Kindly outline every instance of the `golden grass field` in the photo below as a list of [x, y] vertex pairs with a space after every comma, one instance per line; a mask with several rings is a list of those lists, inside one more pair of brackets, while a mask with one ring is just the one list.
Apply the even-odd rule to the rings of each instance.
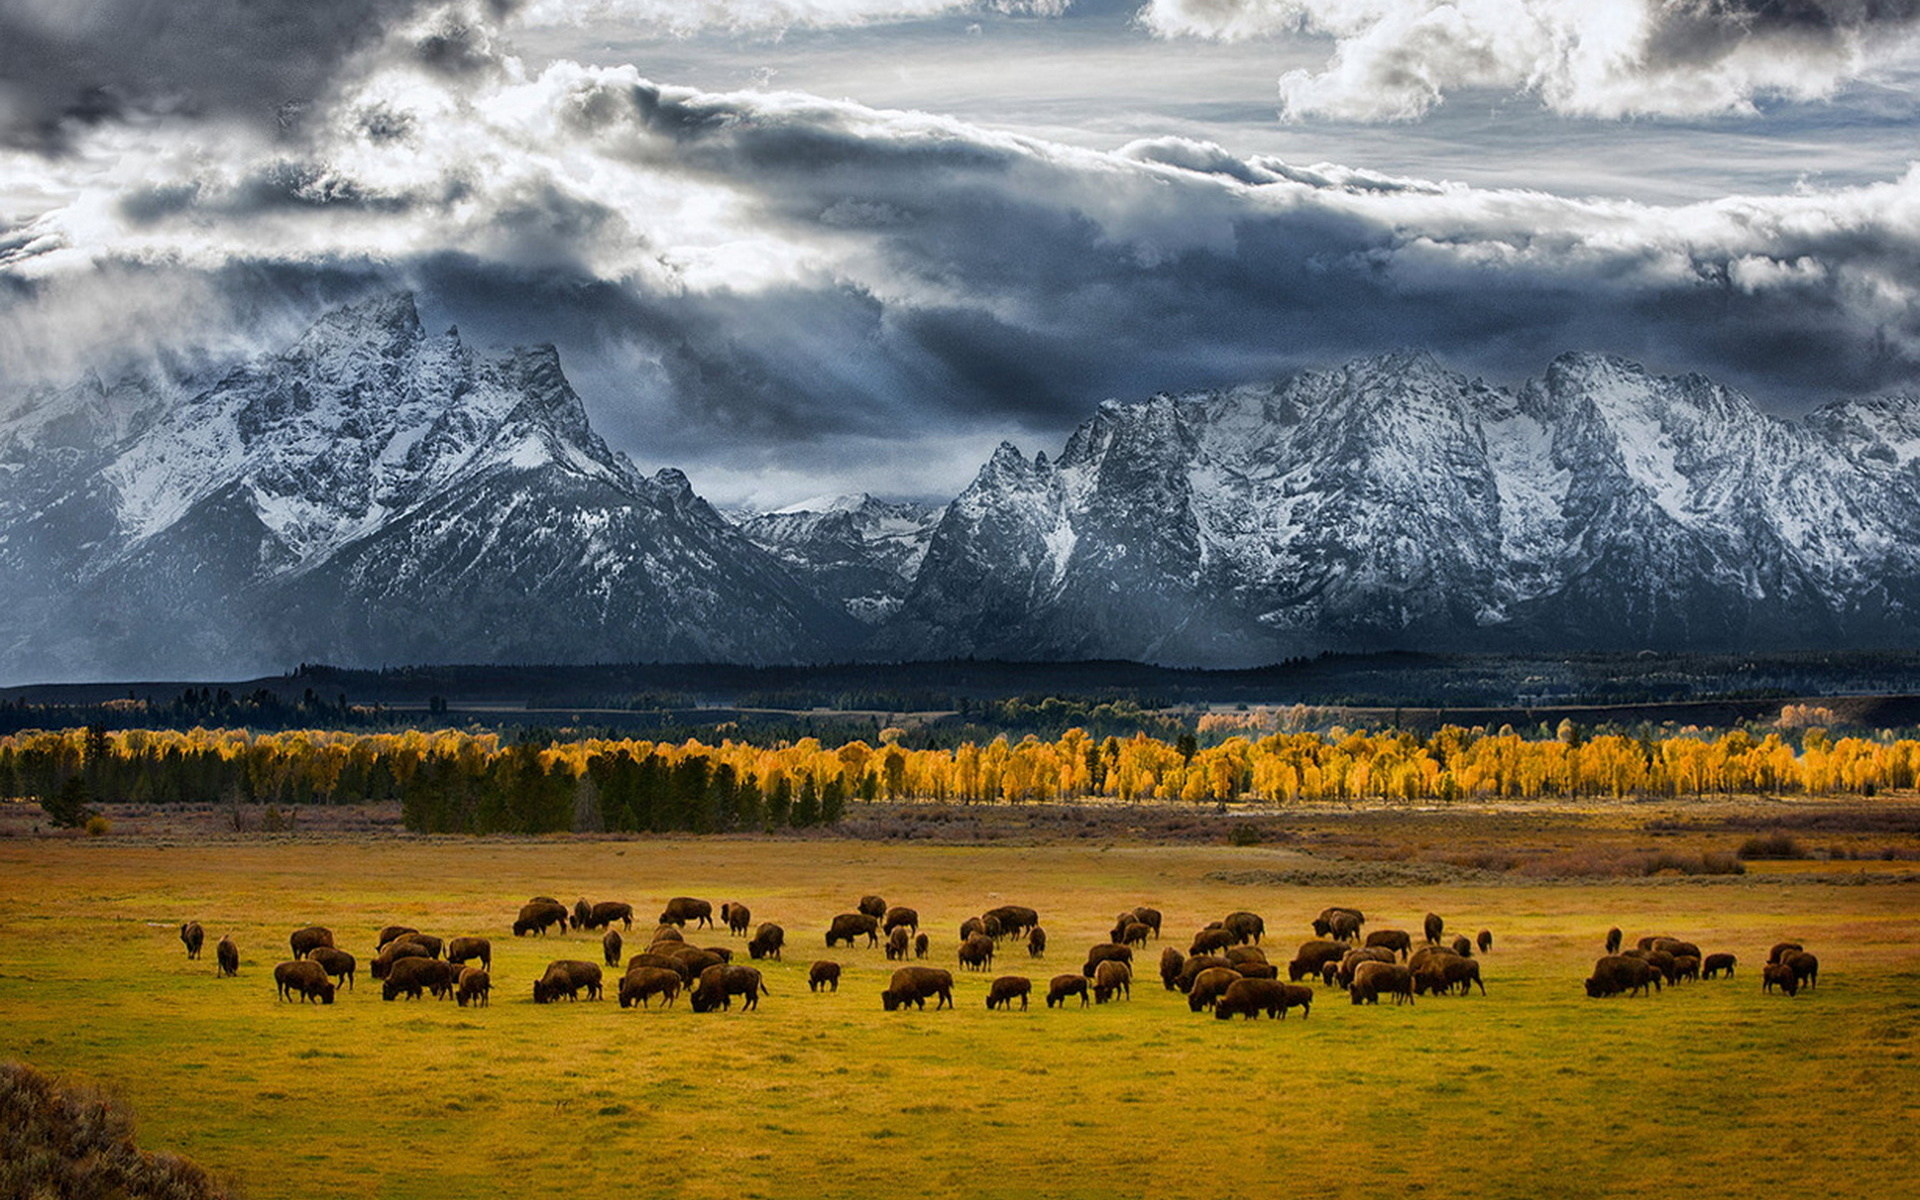
[[[112, 1088], [134, 1105], [143, 1147], [186, 1153], [258, 1200], [274, 1197], [674, 1196], [691, 1198], [1220, 1196], [1910, 1196], [1920, 1179], [1920, 881], [1853, 886], [1776, 879], [1786, 868], [1733, 879], [1324, 889], [1230, 885], [1209, 872], [1285, 867], [1298, 853], [1259, 846], [1086, 844], [964, 846], [813, 840], [237, 839], [159, 845], [111, 836], [97, 841], [0, 839], [0, 1056]], [[1361, 906], [1369, 926], [1415, 929], [1430, 908], [1467, 933], [1490, 927], [1497, 941], [1484, 963], [1488, 994], [1361, 1009], [1323, 988], [1309, 1020], [1216, 1022], [1158, 986], [1151, 943], [1131, 1002], [1047, 1012], [1038, 1001], [1051, 974], [1074, 970], [1123, 907], [1161, 907], [1169, 944], [1234, 908], [1261, 912], [1282, 961], [1330, 902]], [[673, 894], [742, 902], [789, 932], [785, 961], [763, 965], [771, 992], [755, 1013], [623, 1009], [605, 1002], [534, 1006], [530, 983], [552, 957], [600, 958], [597, 933], [514, 940], [507, 931], [519, 903], [537, 894], [628, 900], [648, 916]], [[956, 1010], [884, 1014], [876, 996], [891, 968], [878, 948], [825, 951], [824, 925], [869, 890], [918, 908], [933, 937], [932, 963], [951, 968], [959, 921], [999, 902], [1036, 906], [1052, 941], [1044, 962], [1007, 943], [990, 974], [956, 972]], [[383, 1003], [366, 970], [377, 928], [392, 921], [494, 939], [494, 1004], [474, 1011], [435, 1001]], [[1634, 935], [1668, 932], [1741, 957], [1736, 980], [1685, 985], [1648, 999], [1586, 1000], [1580, 985], [1611, 923]], [[359, 988], [330, 1007], [277, 1003], [270, 975], [291, 929], [325, 923], [362, 962]], [[1771, 942], [1800, 938], [1823, 959], [1820, 987], [1793, 999], [1761, 994], [1758, 966]], [[1033, 1010], [987, 1013], [987, 980], [1003, 972], [1035, 978]], [[846, 964], [838, 994], [809, 994], [805, 970], [821, 956]], [[238, 980], [215, 979], [212, 946], [230, 932], [244, 952]], [[191, 917], [207, 927], [205, 958], [187, 962], [175, 928]]]

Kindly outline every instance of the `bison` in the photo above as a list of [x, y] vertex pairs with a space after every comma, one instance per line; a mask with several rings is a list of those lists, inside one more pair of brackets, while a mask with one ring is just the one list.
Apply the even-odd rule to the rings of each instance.
[[1672, 976], [1674, 982], [1689, 981], [1699, 981], [1701, 965], [1699, 957], [1691, 955], [1677, 955], [1674, 959], [1674, 965]]
[[750, 958], [757, 960], [767, 958], [778, 959], [782, 957], [782, 950], [784, 943], [784, 929], [776, 923], [766, 922], [759, 926], [749, 944], [748, 949]]
[[1473, 957], [1473, 946], [1471, 941], [1465, 934], [1456, 934], [1450, 940], [1450, 947], [1456, 955], [1465, 958]]
[[990, 966], [994, 955], [995, 945], [992, 939], [984, 934], [975, 934], [966, 939], [958, 949], [957, 958], [961, 966], [973, 970], [983, 970]]
[[1212, 955], [1191, 956], [1185, 960], [1176, 978], [1177, 990], [1185, 993], [1190, 992], [1194, 982], [1202, 972], [1209, 969], [1220, 968], [1235, 969], [1230, 961], [1222, 956]]
[[844, 941], [850, 949], [858, 936], [866, 936], [870, 947], [878, 945], [878, 919], [870, 914], [858, 912], [850, 912], [835, 916], [826, 935], [826, 945], [831, 949], [838, 941]]
[[1133, 917], [1140, 923], [1147, 925], [1151, 930], [1155, 938], [1160, 937], [1162, 922], [1162, 914], [1159, 909], [1143, 906], [1133, 909]]
[[601, 967], [597, 964], [579, 960], [554, 960], [548, 967], [542, 977], [533, 983], [533, 998], [535, 1003], [544, 1004], [556, 1001], [563, 995], [571, 1001], [577, 1000], [579, 991], [585, 988], [589, 1000], [601, 999], [603, 992]]
[[1617, 927], [1613, 927], [1608, 930], [1605, 939], [1605, 947], [1606, 955], [1611, 956], [1617, 955], [1621, 947], [1623, 936], [1622, 930]]
[[274, 976], [279, 999], [290, 1002], [297, 991], [302, 1002], [316, 1002], [328, 1005], [334, 1003], [335, 987], [319, 964], [301, 958], [276, 965]]
[[1816, 955], [1809, 952], [1799, 951], [1788, 955], [1782, 962], [1793, 974], [1796, 985], [1811, 990], [1816, 987], [1819, 970], [1819, 961]]
[[682, 946], [673, 950], [668, 956], [680, 964], [689, 980], [694, 978], [711, 966], [725, 965], [725, 960], [719, 955], [709, 950], [696, 947]]
[[1440, 915], [1430, 912], [1424, 917], [1423, 926], [1426, 941], [1430, 944], [1438, 944], [1444, 932], [1444, 920]]
[[689, 994], [690, 1005], [696, 1014], [719, 1010], [730, 1010], [732, 997], [737, 995], [743, 998], [743, 1010], [757, 1009], [760, 994], [767, 991], [761, 972], [756, 968], [744, 965], [714, 965], [701, 972]]
[[1477, 934], [1475, 939], [1477, 948], [1482, 955], [1489, 952], [1493, 943], [1493, 936], [1490, 930], [1482, 929]]
[[1311, 940], [1301, 944], [1294, 959], [1288, 963], [1288, 979], [1294, 983], [1305, 977], [1320, 975], [1327, 961], [1337, 962], [1353, 947], [1346, 942]]
[[1366, 920], [1359, 910], [1343, 906], [1331, 906], [1323, 910], [1312, 922], [1313, 931], [1318, 938], [1339, 940], [1352, 940], [1357, 937]]
[[382, 980], [387, 978], [395, 962], [410, 958], [431, 959], [435, 957], [428, 952], [426, 947], [415, 942], [408, 938], [403, 938], [389, 944], [371, 961], [370, 972], [374, 978]]
[[888, 961], [904, 961], [910, 956], [911, 938], [908, 928], [902, 926], [893, 928], [888, 937], [885, 949], [885, 955]]
[[625, 965], [628, 972], [641, 967], [650, 967], [670, 970], [681, 976], [684, 981], [691, 979], [693, 973], [688, 963], [682, 959], [647, 951], [630, 957]]
[[1322, 973], [1324, 978], [1331, 968], [1332, 980], [1343, 988], [1349, 988], [1358, 969], [1363, 963], [1394, 963], [1396, 959], [1393, 951], [1384, 947], [1365, 947], [1349, 951], [1336, 963], [1330, 961], [1323, 964]]
[[1098, 963], [1092, 976], [1095, 1003], [1105, 1003], [1112, 998], [1116, 992], [1123, 994], [1130, 1000], [1130, 988], [1131, 970], [1127, 963], [1110, 959]]
[[1219, 996], [1232, 983], [1244, 977], [1236, 970], [1224, 967], [1207, 968], [1195, 976], [1187, 993], [1190, 1012], [1198, 1013], [1213, 1006]]
[[1626, 993], [1630, 995], [1636, 992], [1646, 994], [1659, 986], [1657, 973], [1650, 964], [1641, 959], [1611, 953], [1597, 961], [1592, 974], [1585, 982], [1586, 995], [1597, 998]]
[[916, 934], [919, 930], [919, 918], [916, 910], [905, 906], [894, 906], [887, 909], [882, 920], [883, 931], [890, 932], [897, 928], [907, 928]]
[[445, 956], [447, 961], [462, 964], [477, 959], [482, 969], [491, 971], [491, 944], [489, 939], [482, 937], [464, 936], [450, 939], [446, 945]]
[[580, 897], [574, 904], [570, 922], [572, 928], [577, 929], [585, 928], [593, 907], [585, 897]]
[[462, 967], [456, 985], [454, 997], [458, 1006], [463, 1008], [468, 1006], [483, 1007], [489, 1005], [491, 985], [489, 970], [482, 968]]
[[986, 934], [987, 930], [984, 920], [979, 916], [968, 918], [961, 923], [958, 936], [959, 940], [964, 942], [968, 937], [978, 934]]
[[1397, 929], [1380, 929], [1367, 934], [1365, 942], [1366, 948], [1382, 948], [1396, 952], [1403, 962], [1412, 951], [1412, 937], [1406, 931]]
[[333, 947], [318, 947], [309, 954], [309, 961], [318, 962], [326, 973], [338, 982], [343, 980], [350, 989], [354, 985], [357, 962], [352, 954]]
[[406, 957], [393, 961], [383, 978], [382, 999], [390, 1002], [403, 993], [411, 999], [420, 999], [425, 991], [437, 998], [444, 998], [452, 993], [464, 968], [440, 960], [423, 957]]
[[1351, 975], [1348, 990], [1353, 1004], [1378, 1003], [1378, 996], [1383, 993], [1393, 996], [1396, 1004], [1413, 1003], [1413, 975], [1409, 968], [1394, 962], [1367, 961], [1357, 964]]
[[819, 960], [812, 963], [809, 969], [808, 980], [809, 991], [817, 992], [824, 987], [837, 992], [841, 974], [841, 965], [831, 960]]
[[685, 940], [684, 934], [680, 928], [670, 925], [657, 925], [651, 937], [651, 943], [656, 945], [663, 942], [680, 943], [684, 944]]
[[881, 992], [883, 1007], [888, 1012], [899, 1010], [910, 1004], [924, 1011], [926, 998], [937, 997], [936, 1012], [940, 1007], [952, 1008], [952, 974], [944, 969], [919, 966], [909, 966], [897, 969], [892, 976], [888, 987]]
[[1045, 931], [1038, 925], [1029, 931], [1027, 942], [1027, 950], [1031, 958], [1044, 957], [1047, 938]]
[[1011, 1011], [1012, 1001], [1017, 997], [1023, 1011], [1028, 1009], [1032, 982], [1025, 976], [1000, 976], [991, 983], [985, 1006], [991, 1011], [997, 1007]]
[[916, 935], [914, 943], [915, 959], [925, 959], [929, 953], [930, 939], [928, 933], [922, 931]]
[[1234, 936], [1236, 943], [1243, 944], [1250, 942], [1257, 944], [1265, 932], [1264, 920], [1257, 914], [1246, 911], [1237, 911], [1227, 915], [1222, 922], [1223, 928]]
[[727, 926], [730, 936], [745, 936], [751, 922], [751, 911], [747, 906], [738, 902], [724, 902], [720, 907], [721, 920]]
[[1040, 923], [1037, 911], [1029, 907], [1017, 905], [1003, 905], [988, 911], [982, 918], [998, 921], [1003, 935], [1012, 936], [1026, 932]]
[[382, 928], [377, 934], [376, 947], [376, 953], [389, 943], [403, 936], [420, 932], [415, 927], [396, 924], [391, 924]]
[[1186, 957], [1174, 946], [1167, 946], [1163, 948], [1159, 966], [1163, 987], [1169, 991], [1176, 990], [1177, 982]]
[[662, 967], [645, 965], [629, 968], [621, 980], [617, 993], [618, 1004], [623, 1009], [637, 1004], [650, 1008], [650, 999], [657, 995], [663, 998], [663, 1007], [672, 1005], [685, 982], [679, 971]]
[[1763, 992], [1771, 992], [1775, 986], [1779, 986], [1789, 997], [1796, 995], [1799, 986], [1798, 979], [1791, 966], [1784, 962], [1770, 962], [1763, 967]]
[[585, 920], [579, 927], [584, 929], [609, 928], [615, 920], [621, 921], [623, 929], [632, 929], [633, 909], [630, 903], [615, 901], [603, 901], [592, 904]]
[[606, 966], [612, 968], [620, 965], [623, 947], [623, 941], [619, 932], [609, 927], [605, 932], [602, 939], [603, 951], [603, 958]]
[[295, 931], [289, 938], [293, 959], [304, 959], [312, 949], [319, 946], [331, 946], [335, 945], [332, 933], [329, 929], [319, 926], [310, 926]]
[[1313, 996], [1312, 988], [1302, 985], [1281, 983], [1276, 980], [1256, 980], [1243, 978], [1230, 984], [1215, 1002], [1214, 1014], [1217, 1019], [1226, 1020], [1236, 1015], [1254, 1020], [1263, 1010], [1268, 1016], [1284, 1019], [1284, 1012], [1291, 1007], [1301, 1007], [1304, 1015], [1309, 1015]]
[[570, 917], [564, 906], [548, 898], [537, 898], [521, 907], [512, 927], [514, 936], [519, 937], [531, 934], [543, 935], [552, 926], [558, 924], [564, 931]]
[[180, 926], [179, 935], [185, 947], [187, 958], [196, 961], [200, 956], [205, 935], [202, 925], [196, 921], [189, 921]]
[[1052, 978], [1045, 1001], [1047, 1007], [1064, 1006], [1066, 998], [1077, 994], [1081, 999], [1083, 1008], [1089, 1004], [1088, 981], [1084, 975], [1062, 974]]
[[1786, 941], [1775, 944], [1770, 950], [1767, 960], [1768, 964], [1775, 964], [1784, 960], [1789, 954], [1804, 951], [1804, 945], [1798, 942]]
[[1188, 950], [1189, 956], [1196, 955], [1210, 954], [1242, 941], [1233, 932], [1221, 927], [1204, 929], [1196, 934]]
[[1131, 948], [1114, 943], [1098, 943], [1090, 949], [1082, 971], [1083, 976], [1092, 978], [1099, 963], [1111, 960], [1131, 964], [1133, 956]]
[[[217, 977], [236, 977], [239, 963], [239, 952], [236, 945], [230, 936], [223, 936], [216, 947]], [[347, 956], [349, 965], [348, 970], [349, 980], [351, 977], [351, 956]]]
[[712, 927], [712, 905], [706, 901], [688, 897], [675, 897], [670, 900], [658, 919], [658, 924], [682, 927], [691, 922], [698, 927]]
[[1151, 933], [1151, 928], [1141, 922], [1133, 921], [1127, 924], [1112, 941], [1131, 946], [1136, 946], [1144, 948]]
[[1703, 961], [1702, 970], [1702, 979], [1713, 979], [1723, 972], [1731, 979], [1734, 974], [1734, 970], [1737, 960], [1735, 955], [1728, 953], [1716, 953], [1707, 956]]
[[882, 896], [874, 894], [868, 894], [861, 897], [855, 907], [855, 911], [872, 917], [880, 921], [885, 915], [889, 906]]

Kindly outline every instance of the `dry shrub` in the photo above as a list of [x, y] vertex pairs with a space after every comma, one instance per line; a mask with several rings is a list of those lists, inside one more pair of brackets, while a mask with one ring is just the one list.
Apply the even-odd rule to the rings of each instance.
[[1756, 835], [1745, 840], [1736, 852], [1741, 859], [1794, 860], [1810, 857], [1796, 838], [1782, 831], [1775, 831], [1770, 833]]
[[128, 1200], [222, 1200], [229, 1195], [202, 1168], [176, 1155], [143, 1153], [135, 1144], [132, 1116], [124, 1104], [98, 1089], [82, 1086], [60, 1087], [26, 1063], [0, 1063], [0, 1196], [95, 1198], [124, 1197]]

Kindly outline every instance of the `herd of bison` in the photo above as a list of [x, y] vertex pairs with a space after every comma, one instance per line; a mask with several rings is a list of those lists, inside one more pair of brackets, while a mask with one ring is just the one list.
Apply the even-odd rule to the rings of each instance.
[[[1236, 911], [1199, 929], [1186, 952], [1167, 945], [1158, 958], [1163, 988], [1185, 995], [1192, 1013], [1283, 1018], [1291, 1007], [1308, 1017], [1318, 984], [1342, 989], [1356, 1006], [1390, 996], [1395, 1004], [1412, 1004], [1418, 995], [1486, 994], [1480, 963], [1493, 947], [1492, 933], [1448, 934], [1442, 916], [1426, 914], [1420, 938], [1403, 929], [1367, 929], [1359, 909], [1330, 906], [1310, 921], [1313, 933], [1283, 965], [1270, 962], [1261, 944], [1268, 928], [1260, 914]], [[644, 950], [622, 960], [635, 914], [628, 902], [579, 900], [570, 908], [550, 897], [535, 897], [521, 907], [511, 927], [515, 937], [600, 930], [605, 967], [622, 972], [615, 990], [620, 1006], [672, 1005], [683, 990], [696, 1013], [730, 1009], [736, 996], [749, 1011], [768, 990], [759, 968], [736, 962], [728, 945], [696, 946], [686, 939], [686, 929], [716, 928], [713, 904], [684, 896], [668, 901]], [[397, 923], [379, 931], [370, 970], [385, 1000], [451, 997], [462, 1007], [489, 1003], [492, 943], [485, 936], [437, 937]], [[924, 965], [932, 945], [916, 910], [869, 894], [851, 911], [833, 917], [825, 932], [825, 946], [884, 945], [887, 960], [902, 962], [879, 997], [885, 1010], [953, 1006], [954, 977], [948, 969]], [[1734, 954], [1703, 954], [1694, 942], [1655, 934], [1624, 950], [1622, 930], [1614, 927], [1584, 989], [1589, 997], [1642, 994], [1684, 982], [1734, 976]], [[1131, 999], [1135, 952], [1161, 936], [1162, 912], [1141, 906], [1119, 915], [1107, 941], [1092, 946], [1079, 970], [1050, 977], [1044, 997], [1047, 1007]], [[332, 1004], [339, 985], [353, 988], [358, 962], [322, 925], [293, 931], [290, 958], [273, 969], [279, 998]], [[1005, 904], [961, 923], [955, 958], [962, 969], [988, 973], [1002, 949], [1040, 961], [1047, 953], [1047, 935], [1034, 908]], [[533, 1002], [602, 998], [604, 976], [600, 963], [558, 958], [531, 984]], [[1818, 959], [1797, 942], [1774, 945], [1762, 970], [1762, 990], [1790, 995], [1818, 985]], [[753, 924], [748, 906], [731, 901], [718, 906], [718, 921], [754, 960], [782, 958], [787, 936], [778, 923]], [[1028, 1007], [1034, 982], [1024, 975], [1000, 975], [987, 986], [987, 1009]], [[809, 990], [839, 990], [841, 964], [824, 958], [809, 966]], [[218, 975], [237, 976], [240, 950], [229, 935], [215, 944]], [[206, 935], [201, 924], [190, 920], [179, 928], [189, 959], [199, 959]]]

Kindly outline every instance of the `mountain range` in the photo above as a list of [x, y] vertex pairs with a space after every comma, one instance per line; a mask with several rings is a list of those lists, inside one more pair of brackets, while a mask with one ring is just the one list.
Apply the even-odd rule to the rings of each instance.
[[811, 661], [852, 658], [1130, 659], [1175, 665], [1247, 665], [1330, 649], [1560, 650], [1869, 648], [1920, 644], [1920, 398], [1883, 397], [1835, 402], [1796, 422], [1768, 415], [1739, 393], [1699, 376], [1661, 377], [1614, 356], [1569, 352], [1517, 389], [1470, 380], [1423, 353], [1390, 354], [1268, 383], [1101, 405], [1053, 460], [1002, 444], [963, 493], [942, 507], [844, 496], [729, 519], [703, 501], [678, 470], [644, 474], [595, 434], [551, 346], [488, 356], [423, 329], [411, 297], [398, 294], [326, 313], [294, 344], [210, 378], [82, 382], [7, 399], [0, 449], [0, 678], [219, 676], [314, 661], [373, 666], [414, 662]]

